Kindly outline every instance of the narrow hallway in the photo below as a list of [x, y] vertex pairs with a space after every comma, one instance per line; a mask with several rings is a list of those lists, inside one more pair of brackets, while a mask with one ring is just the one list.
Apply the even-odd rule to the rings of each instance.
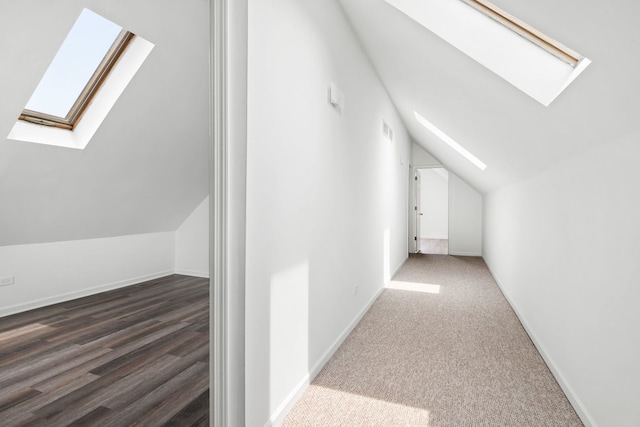
[[496, 284], [482, 258], [433, 255], [413, 255], [408, 261], [290, 412], [282, 426], [324, 426], [582, 426], [581, 422]]

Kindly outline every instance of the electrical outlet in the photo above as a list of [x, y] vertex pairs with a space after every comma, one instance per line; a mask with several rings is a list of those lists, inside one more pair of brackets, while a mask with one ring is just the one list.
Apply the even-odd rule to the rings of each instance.
[[359, 288], [358, 284], [354, 285], [353, 290], [353, 294], [354, 296], [358, 294]]
[[0, 278], [0, 286], [6, 286], [14, 284], [14, 277], [12, 276], [8, 276]]

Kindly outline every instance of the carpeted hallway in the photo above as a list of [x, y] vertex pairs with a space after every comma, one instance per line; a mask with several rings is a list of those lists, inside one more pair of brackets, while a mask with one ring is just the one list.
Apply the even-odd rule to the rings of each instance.
[[481, 258], [434, 255], [417, 255], [410, 258], [353, 332], [303, 395], [282, 424], [287, 427], [328, 426], [537, 426], [582, 426], [581, 422], [500, 291]]

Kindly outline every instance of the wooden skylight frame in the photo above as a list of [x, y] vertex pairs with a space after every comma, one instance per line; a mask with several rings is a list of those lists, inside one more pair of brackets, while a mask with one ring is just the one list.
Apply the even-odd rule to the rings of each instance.
[[19, 117], [20, 120], [41, 125], [60, 128], [68, 130], [73, 130], [86, 110], [90, 105], [93, 98], [107, 79], [109, 74], [135, 36], [134, 34], [126, 30], [122, 30], [88, 82], [69, 111], [65, 118], [27, 109], [24, 109]]
[[505, 26], [565, 62], [574, 67], [583, 59], [583, 56], [548, 36], [544, 34], [517, 18], [504, 11], [486, 0], [461, 0]]

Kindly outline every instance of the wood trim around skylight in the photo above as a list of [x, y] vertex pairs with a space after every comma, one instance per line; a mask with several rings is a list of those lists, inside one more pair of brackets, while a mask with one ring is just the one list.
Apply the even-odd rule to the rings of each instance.
[[41, 125], [55, 127], [69, 130], [73, 130], [76, 125], [90, 104], [95, 95], [105, 82], [110, 72], [118, 61], [127, 47], [135, 36], [133, 33], [123, 30], [118, 36], [81, 93], [69, 111], [66, 117], [63, 118], [28, 109], [24, 109], [18, 119], [25, 121]]
[[581, 55], [548, 36], [535, 29], [526, 23], [502, 10], [486, 0], [461, 0], [500, 23], [553, 55], [566, 62], [574, 68], [583, 57]]

